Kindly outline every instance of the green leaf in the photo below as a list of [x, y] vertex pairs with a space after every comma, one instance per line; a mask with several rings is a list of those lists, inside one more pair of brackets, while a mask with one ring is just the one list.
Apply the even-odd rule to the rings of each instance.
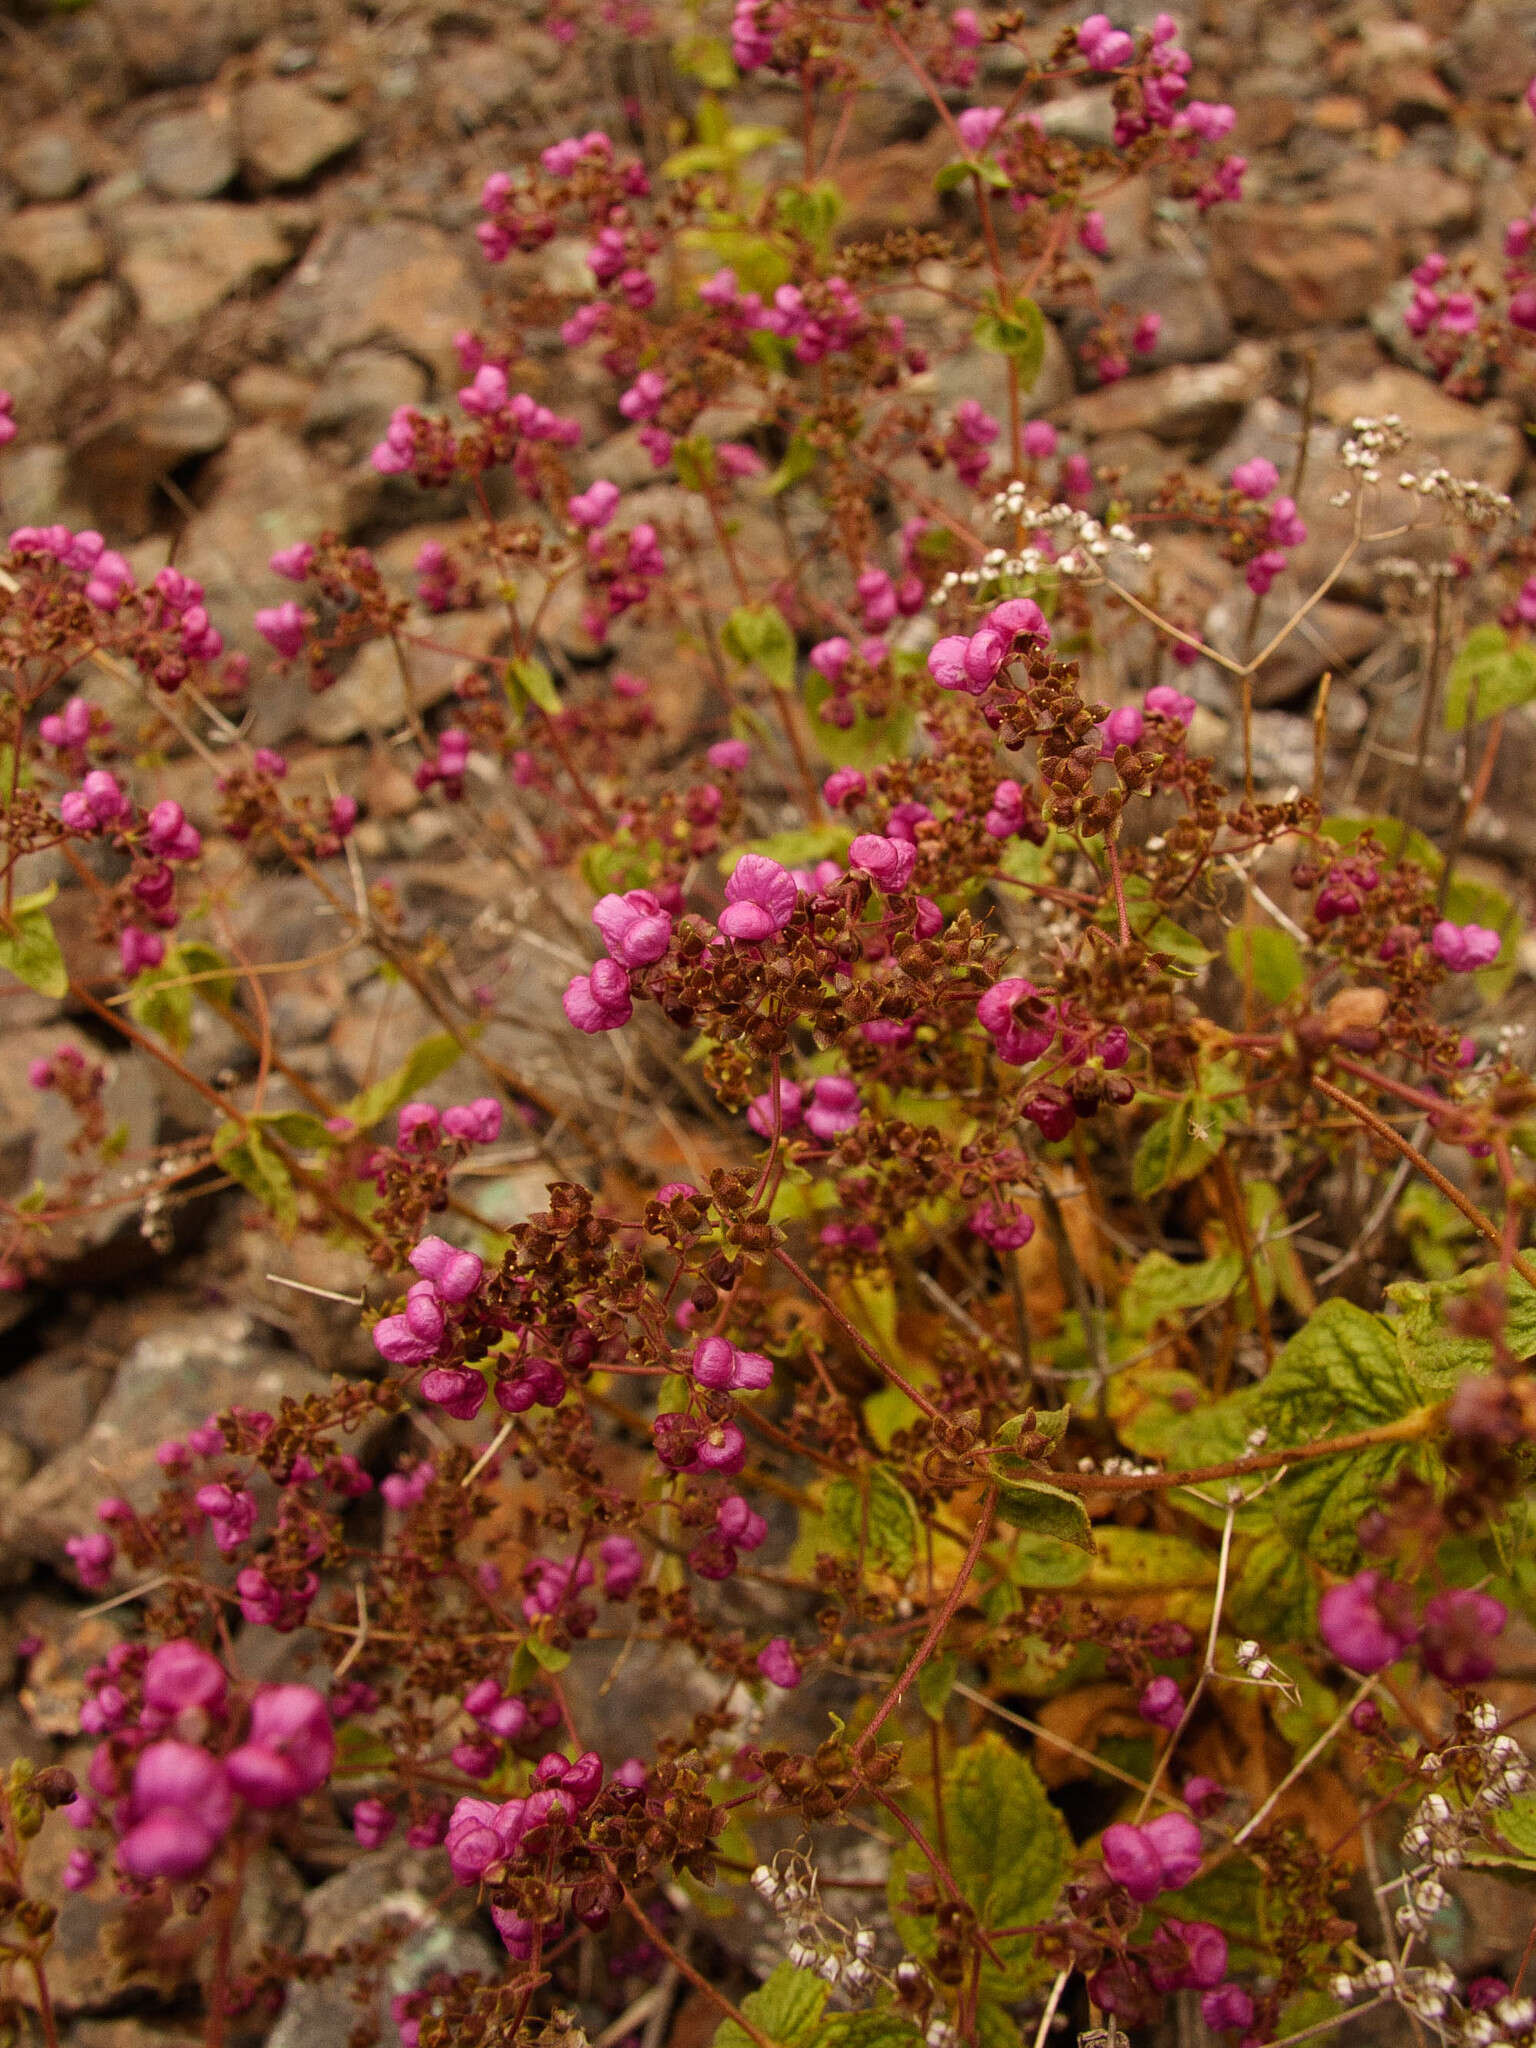
[[1047, 1537], [1091, 1553], [1095, 1550], [1094, 1531], [1079, 1496], [1039, 1481], [1022, 1482], [998, 1478], [997, 1514], [1002, 1520], [1034, 1536]]
[[243, 1131], [240, 1124], [230, 1121], [220, 1125], [213, 1134], [211, 1148], [214, 1161], [261, 1203], [283, 1228], [292, 1228], [298, 1221], [297, 1194], [287, 1166], [253, 1125]]
[[1020, 389], [1028, 393], [1043, 369], [1046, 342], [1044, 318], [1037, 304], [1029, 297], [1020, 297], [1009, 310], [997, 302], [977, 320], [972, 336], [980, 347], [1005, 354], [1016, 366]]
[[462, 1048], [456, 1039], [447, 1033], [437, 1033], [424, 1038], [394, 1072], [360, 1092], [338, 1112], [361, 1131], [370, 1130], [392, 1111], [413, 1097], [453, 1066], [461, 1054]]
[[1022, 1532], [1010, 1543], [1007, 1560], [1007, 1576], [1012, 1585], [1027, 1589], [1045, 1589], [1077, 1584], [1090, 1569], [1090, 1558], [1077, 1546], [1054, 1538]]
[[336, 1139], [322, 1119], [310, 1112], [289, 1110], [250, 1117], [249, 1122], [263, 1130], [271, 1130], [286, 1143], [298, 1150], [324, 1150], [334, 1146]]
[[1267, 1002], [1278, 1008], [1303, 984], [1305, 970], [1297, 942], [1289, 933], [1271, 926], [1233, 926], [1226, 935], [1226, 954], [1233, 973], [1241, 980], [1252, 985]]
[[844, 210], [844, 201], [837, 187], [829, 181], [821, 181], [809, 187], [786, 186], [776, 195], [775, 208], [779, 221], [787, 228], [801, 235], [823, 254], [830, 253], [835, 227]]
[[1471, 718], [1478, 722], [1536, 699], [1536, 650], [1526, 643], [1512, 644], [1503, 629], [1489, 625], [1474, 629], [1453, 659], [1447, 677], [1444, 723], [1448, 731], [1460, 731]]
[[[1026, 1759], [998, 1736], [989, 1732], [956, 1753], [942, 1779], [950, 1868], [962, 1895], [974, 1910], [982, 1930], [1042, 1921], [1053, 1908], [1067, 1874], [1072, 1846], [1065, 1825]], [[911, 1952], [931, 1958], [937, 1942], [933, 1916], [914, 1916], [906, 1911], [907, 1875], [930, 1876], [928, 1862], [912, 1842], [903, 1839], [893, 1855], [888, 1898], [899, 1933]], [[1003, 1967], [984, 1963], [981, 1983], [993, 1998], [1024, 1995], [1043, 1975], [1035, 1941], [1027, 1935], [1006, 1937], [995, 1942]], [[912, 1800], [925, 1831], [932, 1840], [932, 1815], [926, 1799]]]
[[1143, 1337], [1161, 1322], [1176, 1322], [1185, 1309], [1209, 1306], [1226, 1298], [1244, 1277], [1241, 1257], [1235, 1253], [1183, 1265], [1158, 1249], [1141, 1258], [1122, 1293], [1119, 1306], [1121, 1322], [1129, 1335]]
[[1338, 816], [1324, 820], [1320, 828], [1323, 835], [1337, 844], [1347, 847], [1356, 846], [1368, 831], [1394, 860], [1408, 859], [1414, 861], [1432, 875], [1438, 875], [1443, 865], [1441, 854], [1424, 834], [1391, 816], [1374, 816], [1366, 817]]
[[[1326, 1301], [1282, 1350], [1247, 1413], [1269, 1431], [1267, 1449], [1287, 1448], [1400, 1421], [1420, 1407], [1420, 1392], [1403, 1361], [1391, 1325], [1341, 1298]], [[1389, 1441], [1296, 1466], [1267, 1496], [1271, 1517], [1293, 1544], [1333, 1571], [1346, 1572], [1356, 1568], [1358, 1521], [1381, 1499], [1394, 1476], [1411, 1456], [1421, 1463], [1425, 1454], [1407, 1441]]]
[[1514, 1270], [1503, 1276], [1492, 1263], [1469, 1271], [1449, 1282], [1398, 1281], [1385, 1290], [1397, 1313], [1386, 1322], [1402, 1361], [1421, 1396], [1432, 1399], [1447, 1397], [1463, 1377], [1492, 1369], [1493, 1347], [1489, 1339], [1461, 1335], [1451, 1327], [1448, 1311], [1489, 1285], [1504, 1290], [1508, 1305], [1504, 1336], [1517, 1359], [1536, 1354], [1536, 1291]]
[[845, 860], [852, 836], [851, 827], [830, 824], [818, 826], [794, 828], [762, 838], [751, 840], [721, 856], [720, 863], [723, 872], [728, 875], [746, 852], [761, 854], [788, 867], [813, 866], [822, 859]]
[[883, 718], [871, 718], [859, 710], [848, 727], [835, 726], [816, 715], [832, 693], [831, 686], [816, 670], [807, 669], [802, 686], [804, 699], [810, 714], [816, 749], [833, 767], [873, 768], [908, 755], [915, 723], [910, 707], [903, 703]]
[[777, 607], [770, 602], [757, 605], [740, 606], [730, 614], [721, 632], [721, 640], [728, 652], [745, 665], [756, 665], [776, 689], [789, 690], [795, 685], [796, 643], [790, 627]]
[[[227, 1006], [234, 1000], [235, 976], [225, 956], [204, 942], [188, 941], [171, 947], [158, 967], [145, 969], [135, 978], [129, 1009], [134, 1021], [164, 1037], [173, 1049], [183, 1053], [190, 1042], [192, 1010], [199, 994], [210, 1004]], [[194, 982], [189, 977], [205, 974], [213, 978]]]
[[513, 658], [507, 662], [506, 679], [506, 692], [515, 709], [524, 700], [532, 703], [547, 715], [554, 716], [562, 710], [561, 700], [550, 672], [545, 665], [535, 659]]
[[715, 92], [727, 92], [737, 84], [738, 76], [729, 45], [723, 38], [702, 34], [690, 34], [679, 38], [673, 49], [674, 60], [680, 72], [695, 78], [704, 86]]
[[581, 863], [582, 877], [595, 896], [647, 886], [654, 878], [661, 864], [662, 849], [659, 841], [652, 839], [639, 846], [622, 830], [612, 842], [590, 845], [582, 852]]
[[1305, 1642], [1316, 1636], [1317, 1592], [1305, 1558], [1280, 1532], [1272, 1531], [1254, 1541], [1232, 1583], [1228, 1611], [1233, 1626], [1247, 1634], [1257, 1633], [1272, 1642]]
[[824, 1528], [830, 1542], [845, 1555], [863, 1555], [886, 1569], [896, 1580], [904, 1580], [912, 1570], [916, 1555], [918, 1520], [912, 1500], [888, 1466], [875, 1463], [864, 1476], [864, 1487], [852, 1479], [838, 1479], [828, 1488], [823, 1513]]
[[835, 2014], [816, 2037], [815, 2048], [919, 2048], [924, 2037], [915, 2024], [891, 2010]]
[[1184, 1097], [1156, 1119], [1140, 1140], [1132, 1165], [1132, 1190], [1142, 1200], [1197, 1176], [1217, 1154], [1221, 1147], [1199, 1115], [1199, 1097]]
[[57, 883], [50, 883], [43, 891], [14, 898], [9, 917], [0, 922], [0, 966], [41, 995], [55, 999], [62, 998], [68, 991], [70, 977], [46, 908], [57, 894]]
[[1010, 189], [1011, 181], [997, 164], [987, 159], [962, 158], [950, 162], [941, 167], [934, 177], [933, 186], [935, 193], [942, 195], [968, 185], [973, 176], [994, 189]]
[[797, 431], [791, 438], [784, 456], [764, 485], [765, 493], [770, 496], [778, 495], [813, 472], [816, 466], [817, 450], [804, 433]]
[[693, 436], [673, 442], [672, 459], [679, 482], [687, 489], [702, 492], [707, 491], [715, 480], [716, 472], [713, 444], [705, 436]]
[[[824, 2038], [819, 2025], [830, 1987], [811, 1972], [785, 1961], [780, 1963], [765, 1983], [742, 2000], [742, 2012], [782, 2048], [810, 2048], [810, 2043]], [[725, 2020], [714, 2035], [714, 2048], [755, 2048], [751, 2038], [734, 2020]]]

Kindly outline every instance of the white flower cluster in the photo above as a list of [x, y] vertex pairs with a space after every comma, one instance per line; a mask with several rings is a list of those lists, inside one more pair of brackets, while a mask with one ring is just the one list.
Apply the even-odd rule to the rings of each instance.
[[1331, 1981], [1330, 1989], [1337, 2000], [1348, 2005], [1360, 1993], [1375, 1995], [1389, 1994], [1416, 2015], [1429, 2020], [1439, 2020], [1448, 2013], [1459, 1982], [1450, 1967], [1439, 1963], [1412, 1967], [1402, 1966], [1383, 1958], [1367, 1963], [1356, 1977], [1341, 1973]]
[[878, 1936], [868, 1928], [846, 1929], [828, 1915], [822, 1906], [814, 1867], [803, 1857], [789, 1856], [755, 1868], [749, 1881], [760, 1898], [782, 1918], [787, 1936], [786, 1957], [793, 1966], [820, 1976], [830, 1985], [855, 1994], [871, 1990], [880, 1977], [873, 1963]]
[[1085, 1474], [1099, 1473], [1105, 1476], [1144, 1477], [1158, 1473], [1162, 1469], [1154, 1464], [1139, 1463], [1130, 1458], [1116, 1455], [1105, 1458], [1100, 1464], [1090, 1457], [1081, 1457], [1078, 1462], [1078, 1470]]
[[1389, 413], [1378, 419], [1358, 415], [1351, 423], [1348, 438], [1341, 444], [1340, 459], [1345, 468], [1358, 472], [1364, 483], [1377, 484], [1381, 481], [1380, 462], [1406, 445], [1410, 435], [1399, 415]]
[[1088, 513], [1063, 503], [1047, 505], [1031, 504], [1024, 484], [1015, 482], [994, 497], [992, 511], [994, 522], [1019, 522], [1031, 530], [1053, 534], [1052, 552], [1028, 544], [1013, 555], [999, 547], [986, 552], [979, 567], [946, 573], [935, 593], [940, 601], [960, 588], [991, 600], [1007, 593], [1005, 585], [1053, 572], [1082, 579], [1100, 574], [1100, 564], [1119, 547], [1141, 563], [1152, 560], [1151, 544], [1138, 541], [1133, 528], [1118, 522], [1106, 528]]
[[1479, 481], [1454, 478], [1443, 466], [1435, 465], [1421, 472], [1405, 471], [1396, 478], [1399, 488], [1439, 500], [1474, 527], [1487, 529], [1514, 513], [1513, 502], [1507, 494]]
[[1509, 2048], [1529, 2042], [1536, 2027], [1536, 1999], [1511, 1995], [1500, 1999], [1487, 2009], [1467, 2015], [1462, 2025], [1458, 2039], [1467, 2048]]

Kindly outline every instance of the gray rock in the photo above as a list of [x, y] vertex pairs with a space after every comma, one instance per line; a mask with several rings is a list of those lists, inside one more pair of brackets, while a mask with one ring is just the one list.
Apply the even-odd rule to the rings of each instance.
[[212, 199], [230, 183], [238, 169], [230, 123], [199, 107], [162, 116], [145, 130], [140, 142], [140, 162], [146, 182], [164, 198], [179, 200]]
[[155, 524], [157, 483], [187, 459], [214, 453], [226, 444], [235, 425], [233, 411], [219, 389], [201, 380], [185, 382], [95, 429], [73, 454], [71, 479], [106, 527], [132, 540], [142, 537]]
[[288, 240], [265, 210], [218, 201], [162, 203], [133, 200], [121, 207], [114, 224], [123, 244], [121, 272], [133, 290], [144, 319], [157, 326], [178, 325], [202, 318], [231, 294], [283, 270], [291, 257]]
[[397, 220], [341, 227], [310, 253], [280, 295], [277, 313], [295, 365], [320, 370], [343, 351], [372, 344], [390, 346], [429, 363], [442, 389], [462, 381], [452, 335], [478, 318], [480, 299], [464, 244], [421, 222]]
[[[1106, 307], [1113, 305], [1124, 308], [1126, 335], [1143, 314], [1158, 313], [1163, 322], [1156, 345], [1149, 354], [1135, 358], [1138, 367], [1161, 368], [1169, 364], [1207, 362], [1225, 354], [1232, 344], [1232, 324], [1208, 267], [1203, 261], [1169, 253], [1154, 253], [1136, 260], [1108, 265], [1098, 280], [1099, 298]], [[1074, 320], [1071, 330], [1076, 335], [1087, 323]]]
[[52, 122], [29, 130], [6, 156], [6, 170], [27, 199], [38, 203], [71, 199], [86, 181], [88, 168], [76, 137], [66, 128]]
[[[406, 686], [392, 643], [374, 640], [361, 649], [336, 686], [310, 699], [303, 726], [310, 738], [325, 744], [395, 729], [406, 721]], [[427, 614], [407, 622], [404, 631], [428, 633], [437, 643], [462, 649], [465, 655], [489, 655], [500, 643], [508, 627], [504, 614], [488, 609], [430, 618]], [[466, 667], [465, 661], [435, 651], [407, 649], [410, 699], [419, 711], [446, 700]]]
[[345, 2048], [360, 2021], [375, 2023], [388, 2038], [390, 1999], [413, 1990], [437, 1971], [499, 1974], [503, 1960], [474, 1921], [473, 1894], [453, 1887], [443, 1854], [390, 1847], [357, 1858], [350, 1867], [316, 1887], [305, 1900], [305, 1949], [322, 1953], [373, 1940], [393, 1929], [400, 1938], [377, 1971], [366, 1973], [353, 1963], [315, 1981], [294, 1983], [266, 2048]]
[[241, 165], [257, 186], [272, 187], [299, 184], [356, 143], [362, 134], [362, 124], [349, 109], [328, 104], [297, 84], [281, 79], [264, 79], [244, 89], [235, 106]]
[[420, 402], [427, 394], [428, 378], [419, 363], [396, 352], [366, 347], [344, 352], [331, 363], [309, 406], [304, 423], [306, 435], [335, 436], [344, 442], [351, 459], [361, 458], [381, 437], [396, 407]]
[[112, 1364], [100, 1346], [83, 1344], [50, 1349], [0, 1378], [0, 1429], [25, 1447], [33, 1461], [46, 1460], [63, 1451], [84, 1434], [111, 1386]]
[[9, 525], [47, 525], [61, 520], [73, 526], [89, 522], [69, 517], [67, 506], [68, 451], [61, 442], [40, 442], [9, 449], [4, 465], [4, 506]]
[[[0, 1061], [0, 1194], [14, 1201], [40, 1181], [51, 1190], [59, 1188], [80, 1165], [68, 1148], [78, 1129], [76, 1117], [56, 1091], [33, 1089], [27, 1075], [32, 1060], [53, 1057], [66, 1045], [105, 1065], [107, 1074], [102, 1099], [108, 1131], [119, 1124], [126, 1128], [128, 1156], [144, 1158], [160, 1135], [161, 1100], [154, 1067], [147, 1057], [131, 1051], [108, 1058], [79, 1042], [74, 1032], [53, 1025], [8, 1035], [5, 1060]], [[120, 1231], [133, 1228], [135, 1206], [131, 1199], [124, 1208], [94, 1208], [75, 1219], [54, 1224], [44, 1243], [54, 1259], [64, 1263], [107, 1244]], [[122, 1169], [106, 1169], [98, 1195], [122, 1194], [128, 1182]], [[55, 906], [56, 924], [62, 924], [61, 905]]]
[[274, 1410], [285, 1396], [299, 1399], [328, 1391], [328, 1382], [290, 1352], [276, 1349], [253, 1318], [231, 1309], [169, 1321], [155, 1334], [140, 1340], [123, 1360], [112, 1389], [83, 1438], [44, 1465], [12, 1499], [0, 1520], [0, 1552], [58, 1565], [65, 1564], [64, 1539], [94, 1526], [95, 1503], [108, 1492], [124, 1496], [142, 1511], [152, 1506], [164, 1481], [154, 1451], [163, 1439], [181, 1434], [232, 1403]]
[[35, 289], [51, 294], [68, 290], [101, 275], [107, 267], [107, 247], [83, 206], [63, 203], [28, 207], [13, 215], [0, 232], [0, 254], [23, 269]]

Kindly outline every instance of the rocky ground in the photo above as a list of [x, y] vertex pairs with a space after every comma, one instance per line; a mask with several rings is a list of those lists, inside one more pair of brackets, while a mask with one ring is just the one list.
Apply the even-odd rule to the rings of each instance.
[[[377, 476], [365, 456], [397, 404], [441, 400], [461, 381], [451, 337], [477, 320], [489, 279], [471, 234], [484, 175], [573, 128], [602, 124], [660, 154], [693, 95], [660, 36], [569, 52], [541, 28], [539, 0], [95, 0], [67, 11], [9, 4], [0, 11], [0, 380], [14, 395], [22, 433], [0, 464], [5, 524], [65, 521], [124, 536], [141, 575], [174, 558], [202, 581], [228, 638], [253, 647], [250, 614], [286, 594], [265, 565], [273, 549], [329, 524], [370, 545], [401, 580], [421, 539], [457, 509]], [[1423, 454], [1517, 496], [1528, 529], [1536, 498], [1527, 452], [1536, 386], [1514, 383], [1474, 410], [1426, 378], [1400, 322], [1408, 270], [1433, 247], [1496, 254], [1504, 221], [1536, 200], [1536, 127], [1519, 98], [1536, 59], [1536, 0], [1353, 0], [1333, 6], [1211, 0], [1185, 10], [1199, 96], [1236, 102], [1248, 195], [1196, 234], [1133, 183], [1111, 207], [1103, 298], [1164, 316], [1158, 351], [1127, 382], [1095, 391], [1077, 371], [1082, 318], [1061, 307], [1033, 405], [1138, 498], [1174, 464], [1211, 476], [1261, 452], [1290, 472], [1306, 411], [1313, 422], [1298, 576], [1307, 588], [1337, 551], [1333, 428], [1358, 413], [1401, 413]], [[149, 1208], [83, 1218], [54, 1287], [0, 1299], [0, 1582], [0, 1756], [69, 1757], [82, 1671], [114, 1637], [120, 1615], [86, 1618], [61, 1571], [64, 1537], [88, 1524], [103, 1466], [128, 1496], [154, 1489], [153, 1445], [229, 1399], [263, 1403], [368, 1364], [352, 1312], [271, 1284], [270, 1270], [344, 1289], [357, 1277], [319, 1250], [275, 1245], [220, 1198], [160, 1218]], [[319, 759], [365, 800], [358, 851], [388, 867], [408, 930], [442, 929], [463, 969], [497, 988], [489, 1049], [566, 1107], [594, 1089], [543, 1021], [582, 947], [579, 903], [504, 853], [467, 863], [409, 814], [409, 782], [387, 744], [401, 714], [398, 678], [370, 650], [326, 696], [270, 685], [254, 701], [255, 738], [288, 751], [301, 781]], [[1389, 796], [1416, 716], [1413, 633], [1368, 560], [1334, 588], [1261, 681], [1257, 740], [1265, 780], [1311, 784], [1315, 687], [1331, 671], [1329, 730], [1336, 784], [1362, 800]], [[483, 1932], [439, 1918], [440, 1876], [407, 1853], [353, 1870], [342, 1832], [299, 1872], [274, 1849], [261, 1886], [261, 1938], [355, 1939], [385, 1910], [415, 1919], [402, 1970], [485, 1961]], [[273, 1020], [298, 1072], [342, 1096], [395, 1063], [424, 1027], [410, 999], [342, 959], [281, 982]], [[197, 1965], [171, 1938], [124, 1982], [105, 1941], [105, 1904], [83, 1894], [66, 1905], [55, 1988], [72, 2048], [135, 2048], [179, 2038], [176, 1996]], [[949, 152], [924, 102], [893, 78], [860, 102], [846, 158], [851, 234], [944, 223], [931, 174]], [[64, 1111], [25, 1085], [27, 1063], [69, 1035], [61, 1007], [11, 987], [0, 1001], [0, 1192], [11, 1197], [66, 1170]], [[1533, 909], [1535, 717], [1512, 717], [1466, 861]], [[116, 1057], [108, 1110], [141, 1160], [203, 1126], [200, 1114], [134, 1052]], [[542, 393], [584, 420], [591, 473], [665, 497], [619, 417], [554, 353]], [[271, 878], [227, 905], [235, 936], [257, 960], [321, 953], [307, 893]], [[503, 1145], [476, 1200], [509, 1220], [535, 1207], [549, 1166], [590, 1171], [578, 1131], [557, 1126], [546, 1142]], [[1179, 541], [1163, 572], [1213, 640], [1238, 644], [1249, 597], [1211, 548]], [[334, 1982], [297, 1995], [273, 2040], [340, 2048], [356, 2012]], [[989, 398], [976, 364], [935, 324], [932, 394]], [[188, 1064], [204, 1075], [249, 1067], [250, 1049], [203, 1012]], [[608, 1170], [673, 1139], [631, 1121], [614, 1068]], [[1232, 705], [1216, 672], [1192, 671], [1211, 746], [1229, 747]], [[1460, 766], [1450, 743], [1432, 759], [1426, 826], [1445, 828]], [[1107, 99], [1090, 94], [1052, 110], [1063, 128], [1107, 138]], [[466, 653], [495, 647], [495, 618], [470, 612], [445, 623]], [[447, 697], [458, 671], [447, 656], [417, 677], [419, 704]], [[170, 760], [164, 782], [204, 827], [187, 763]], [[558, 280], [580, 262], [580, 245], [559, 241], [534, 260]], [[573, 617], [553, 627], [572, 663], [592, 656]], [[756, 113], [783, 112], [770, 85]], [[17, 1663], [28, 1636], [50, 1648]]]

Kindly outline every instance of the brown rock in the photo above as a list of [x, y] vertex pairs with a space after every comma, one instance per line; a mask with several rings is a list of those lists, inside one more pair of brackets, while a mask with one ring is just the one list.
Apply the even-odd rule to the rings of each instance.
[[71, 199], [86, 181], [87, 165], [75, 134], [59, 123], [46, 123], [29, 130], [5, 157], [7, 172], [29, 201], [51, 202]]
[[869, 240], [894, 229], [937, 228], [943, 219], [943, 203], [933, 187], [936, 172], [956, 155], [951, 137], [941, 127], [921, 142], [896, 142], [845, 163], [838, 179], [845, 201], [845, 211], [837, 225], [841, 240]]
[[1520, 433], [1499, 404], [1472, 407], [1446, 395], [1435, 383], [1402, 366], [1383, 366], [1367, 379], [1347, 381], [1322, 392], [1317, 405], [1321, 416], [1344, 426], [1356, 416], [1378, 417], [1395, 412], [1414, 436], [1394, 467], [1411, 470], [1429, 460], [1441, 463], [1455, 476], [1479, 480], [1498, 490], [1509, 490], [1519, 472], [1524, 452]]
[[103, 0], [103, 10], [115, 35], [123, 61], [143, 84], [162, 87], [202, 83], [213, 78], [226, 58], [237, 48], [247, 47], [271, 26], [276, 10], [274, 0]]
[[278, 310], [290, 349], [301, 366], [319, 370], [344, 349], [383, 343], [431, 363], [443, 389], [462, 381], [452, 335], [475, 323], [481, 301], [462, 242], [424, 223], [396, 220], [342, 227], [308, 255], [299, 273], [283, 288]]
[[62, 1451], [85, 1432], [110, 1387], [112, 1361], [102, 1346], [84, 1343], [47, 1349], [39, 1356], [0, 1377], [0, 1428], [27, 1448], [35, 1459], [47, 1459]]
[[1219, 209], [1212, 216], [1213, 262], [1217, 284], [1233, 317], [1268, 332], [1286, 332], [1313, 324], [1361, 319], [1390, 281], [1397, 266], [1396, 238], [1389, 223], [1362, 198], [1329, 198], [1299, 206], [1257, 203]]
[[304, 426], [307, 436], [340, 438], [352, 460], [362, 457], [382, 435], [395, 408], [424, 400], [429, 380], [419, 363], [401, 354], [375, 348], [363, 348], [342, 353], [330, 365], [307, 410]]
[[235, 423], [231, 407], [217, 388], [200, 380], [180, 385], [98, 427], [76, 450], [71, 465], [71, 483], [85, 496], [104, 525], [132, 540], [149, 532], [155, 522], [157, 483], [185, 460], [214, 453], [226, 444]]
[[170, 326], [200, 319], [234, 292], [285, 269], [290, 257], [289, 243], [276, 224], [262, 209], [216, 201], [158, 204], [138, 200], [122, 207], [115, 222], [123, 243], [121, 272], [134, 291], [143, 317], [153, 325]]
[[229, 396], [240, 414], [248, 420], [268, 420], [291, 426], [299, 426], [307, 413], [315, 391], [312, 381], [273, 364], [253, 363], [240, 370], [230, 383]]
[[163, 116], [146, 129], [140, 143], [140, 160], [146, 181], [163, 197], [176, 200], [210, 200], [229, 185], [238, 167], [229, 123], [204, 108], [193, 108]]
[[293, 81], [267, 78], [248, 87], [238, 96], [236, 118], [241, 163], [255, 184], [266, 187], [300, 184], [357, 142], [363, 126], [350, 109], [326, 103]]
[[1078, 398], [1067, 411], [1065, 423], [1074, 431], [1089, 436], [1135, 431], [1148, 433], [1167, 443], [1201, 439], [1229, 432], [1243, 409], [1261, 390], [1269, 370], [1269, 351], [1257, 343], [1243, 343], [1222, 363], [1193, 365], [1177, 364], [1144, 376], [1130, 377]]
[[37, 289], [50, 293], [68, 290], [102, 274], [107, 266], [107, 247], [82, 206], [62, 203], [27, 207], [11, 217], [0, 234], [0, 253], [23, 268]]
[[[1101, 302], [1123, 308], [1126, 335], [1143, 314], [1159, 313], [1162, 324], [1155, 348], [1138, 362], [1157, 369], [1171, 363], [1207, 362], [1224, 354], [1233, 341], [1231, 321], [1210, 269], [1201, 259], [1157, 252], [1131, 263], [1110, 265], [1098, 281]], [[1073, 322], [1074, 331], [1087, 323]]]

